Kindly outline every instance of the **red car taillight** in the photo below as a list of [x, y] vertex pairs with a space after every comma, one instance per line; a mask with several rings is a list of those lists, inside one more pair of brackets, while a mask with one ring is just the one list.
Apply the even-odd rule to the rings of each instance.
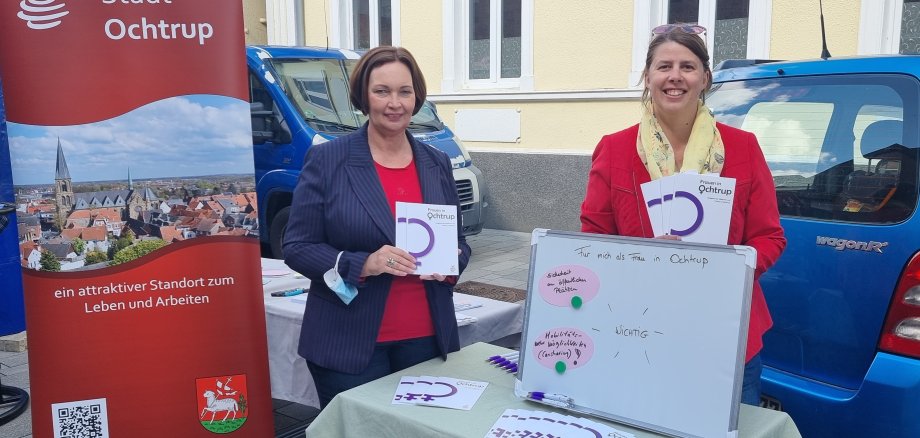
[[889, 308], [879, 344], [880, 349], [888, 352], [920, 358], [920, 254], [913, 257], [899, 280], [893, 299]]

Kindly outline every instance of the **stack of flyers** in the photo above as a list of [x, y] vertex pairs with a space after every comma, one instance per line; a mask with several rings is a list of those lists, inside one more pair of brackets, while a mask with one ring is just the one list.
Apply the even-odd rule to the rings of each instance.
[[463, 313], [459, 312], [455, 312], [455, 315], [458, 327], [468, 325], [477, 322], [478, 318], [473, 316], [467, 315]]
[[534, 411], [518, 409], [506, 409], [485, 436], [485, 438], [540, 437], [592, 438], [599, 437], [622, 438], [636, 438], [633, 434], [618, 430], [610, 426], [586, 419], [564, 415], [548, 411]]
[[459, 312], [465, 310], [481, 307], [484, 305], [478, 302], [473, 302], [461, 299], [458, 299], [455, 294], [453, 301], [454, 301], [454, 308], [455, 312]]
[[440, 407], [464, 410], [470, 410], [483, 393], [489, 383], [445, 377], [425, 376], [403, 376], [398, 385], [391, 404], [411, 404]]
[[424, 275], [432, 274], [451, 275], [459, 275], [458, 250], [458, 220], [457, 207], [452, 205], [442, 205], [396, 202], [396, 217], [395, 246], [408, 251], [416, 260], [417, 267], [413, 274]]
[[641, 188], [652, 227], [655, 236], [676, 235], [685, 241], [718, 244], [725, 245], [727, 241], [735, 188], [735, 180], [712, 174], [703, 174], [684, 172], [642, 184]]

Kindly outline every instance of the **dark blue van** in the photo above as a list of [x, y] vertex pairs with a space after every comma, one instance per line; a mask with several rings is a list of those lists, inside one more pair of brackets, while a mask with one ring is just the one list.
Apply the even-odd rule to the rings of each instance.
[[764, 337], [763, 405], [789, 412], [804, 437], [920, 437], [920, 215], [916, 214], [918, 198], [918, 154], [920, 143], [920, 56], [885, 56], [758, 64], [714, 72], [714, 90], [706, 98], [718, 121], [756, 133], [772, 172], [788, 246], [777, 264], [760, 279], [775, 325]]
[[[350, 101], [348, 79], [360, 55], [350, 50], [313, 47], [291, 47], [249, 46], [247, 52], [256, 185], [260, 232], [264, 255], [281, 259], [281, 240], [289, 217], [292, 194], [308, 147], [357, 130], [367, 119]], [[417, 139], [447, 153], [451, 160], [462, 212], [462, 228], [465, 235], [481, 232], [487, 200], [487, 190], [481, 171], [472, 164], [470, 157], [460, 141], [440, 119], [433, 104], [427, 101], [424, 106], [412, 119], [409, 129]]]

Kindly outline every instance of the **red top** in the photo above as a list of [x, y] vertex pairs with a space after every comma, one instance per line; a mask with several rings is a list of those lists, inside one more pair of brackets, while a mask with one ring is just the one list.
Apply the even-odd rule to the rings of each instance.
[[[433, 336], [435, 331], [424, 286], [419, 277], [415, 275], [394, 276], [387, 299], [383, 317], [376, 342], [391, 341]], [[414, 160], [404, 168], [387, 168], [375, 162], [375, 166], [394, 218], [397, 201], [419, 203], [424, 202]]]
[[[773, 324], [758, 278], [777, 261], [787, 243], [780, 223], [773, 179], [754, 134], [717, 123], [725, 148], [725, 162], [720, 176], [734, 178], [736, 182], [728, 239], [728, 245], [746, 245], [755, 248], [757, 253], [746, 354], [746, 363], [762, 349], [762, 336]], [[650, 181], [650, 175], [637, 153], [638, 124], [622, 131], [602, 137], [594, 152], [585, 198], [581, 208], [582, 231], [595, 233], [650, 238], [654, 237], [640, 185]]]

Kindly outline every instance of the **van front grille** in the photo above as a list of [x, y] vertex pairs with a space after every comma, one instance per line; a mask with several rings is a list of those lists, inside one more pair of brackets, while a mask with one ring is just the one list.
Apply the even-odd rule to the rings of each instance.
[[458, 195], [461, 206], [461, 210], [467, 210], [472, 207], [474, 200], [474, 195], [473, 188], [471, 180], [466, 179], [462, 180], [456, 180], [456, 186]]

